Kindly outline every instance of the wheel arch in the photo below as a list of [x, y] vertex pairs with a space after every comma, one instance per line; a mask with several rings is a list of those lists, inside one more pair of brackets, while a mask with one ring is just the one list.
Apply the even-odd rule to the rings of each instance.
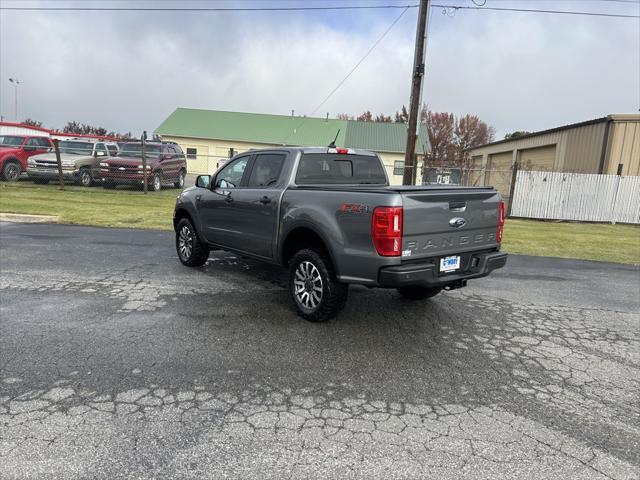
[[296, 252], [304, 248], [311, 248], [315, 247], [320, 250], [326, 252], [333, 267], [335, 273], [338, 274], [338, 267], [335, 261], [335, 255], [331, 248], [330, 243], [320, 231], [312, 225], [305, 223], [293, 226], [283, 235], [279, 252], [279, 261], [284, 266], [288, 266], [289, 262]]
[[174, 229], [177, 233], [177, 227], [179, 222], [184, 218], [188, 219], [193, 226], [197, 236], [200, 241], [206, 244], [207, 242], [203, 237], [200, 231], [199, 226], [195, 219], [197, 217], [184, 206], [179, 206], [176, 210], [174, 214], [173, 223]]

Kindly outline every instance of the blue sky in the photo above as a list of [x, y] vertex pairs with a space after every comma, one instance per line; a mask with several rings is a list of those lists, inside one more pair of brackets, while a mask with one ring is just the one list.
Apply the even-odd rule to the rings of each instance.
[[[0, 11], [0, 114], [13, 121], [13, 90], [7, 78], [20, 78], [19, 118], [32, 117], [51, 127], [62, 127], [68, 119], [95, 124], [119, 131], [153, 130], [177, 106], [286, 114], [309, 114], [367, 51], [400, 12], [396, 10], [256, 13], [26, 12]], [[613, 113], [637, 112], [640, 107], [640, 20], [480, 11], [457, 11], [454, 16], [443, 15], [440, 8], [432, 8], [424, 100], [435, 110], [477, 114], [496, 128], [499, 137], [510, 131], [543, 129]], [[417, 9], [410, 9], [349, 79], [319, 111], [318, 116], [366, 111], [392, 113], [408, 102]], [[165, 6], [186, 5], [255, 6], [415, 4], [414, 0], [310, 1], [259, 1], [229, 2], [155, 0], [88, 0], [83, 3], [96, 6], [151, 5]], [[640, 14], [640, 3], [601, 1], [487, 0], [486, 6], [555, 9]], [[18, 2], [2, 0], [2, 5], [79, 5], [75, 1]], [[435, 0], [439, 3], [473, 6], [471, 0]]]

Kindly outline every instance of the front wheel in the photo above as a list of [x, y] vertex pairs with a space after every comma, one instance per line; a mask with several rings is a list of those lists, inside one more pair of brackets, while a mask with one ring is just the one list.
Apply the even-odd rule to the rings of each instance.
[[289, 292], [300, 316], [310, 321], [319, 322], [328, 320], [336, 316], [339, 311], [344, 307], [348, 293], [348, 285], [337, 281], [332, 265], [327, 256], [311, 249], [305, 249], [297, 252], [290, 262], [289, 279]]
[[4, 166], [2, 170], [2, 175], [6, 181], [13, 182], [17, 181], [19, 179], [21, 172], [21, 168], [19, 164], [15, 161], [7, 161]]
[[209, 248], [200, 241], [194, 228], [189, 219], [183, 218], [178, 223], [176, 231], [176, 247], [179, 259], [184, 265], [192, 267], [204, 265], [209, 257]]
[[397, 287], [398, 292], [404, 297], [411, 300], [421, 300], [430, 298], [440, 293], [442, 289], [438, 287], [433, 288], [416, 285], [411, 286]]
[[161, 175], [160, 172], [158, 172], [154, 174], [153, 180], [151, 186], [152, 191], [156, 191], [154, 192], [160, 191], [162, 183], [161, 179]]
[[186, 175], [184, 170], [181, 170], [179, 173], [178, 180], [174, 183], [174, 187], [176, 188], [180, 188], [180, 189], [184, 188], [185, 180], [185, 175]]
[[78, 182], [81, 186], [86, 187], [90, 187], [93, 183], [93, 178], [89, 169], [85, 167], [86, 168], [81, 168], [78, 177]]

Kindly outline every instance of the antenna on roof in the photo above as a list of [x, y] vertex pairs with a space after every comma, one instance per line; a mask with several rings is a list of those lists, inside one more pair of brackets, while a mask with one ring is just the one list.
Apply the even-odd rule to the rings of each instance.
[[334, 139], [329, 145], [328, 148], [336, 148], [336, 144], [335, 143], [337, 140], [338, 136], [340, 132], [340, 130], [339, 128]]

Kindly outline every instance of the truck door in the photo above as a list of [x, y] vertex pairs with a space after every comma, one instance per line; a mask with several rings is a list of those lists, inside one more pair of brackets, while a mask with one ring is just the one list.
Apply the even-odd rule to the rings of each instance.
[[256, 154], [249, 166], [249, 171], [245, 186], [231, 193], [233, 200], [230, 205], [232, 213], [231, 218], [232, 229], [242, 232], [238, 240], [240, 244], [237, 248], [256, 255], [271, 259], [274, 255], [273, 248], [277, 222], [277, 208], [279, 200], [279, 194], [282, 190], [280, 179], [287, 153], [273, 152]]
[[203, 190], [200, 198], [197, 202], [203, 229], [203, 234], [207, 241], [223, 246], [227, 246], [233, 248], [242, 249], [242, 231], [238, 229], [238, 222], [234, 219], [235, 211], [234, 198], [242, 188], [244, 177], [251, 155], [247, 155], [235, 159], [222, 169], [212, 180], [212, 186], [210, 190]]

